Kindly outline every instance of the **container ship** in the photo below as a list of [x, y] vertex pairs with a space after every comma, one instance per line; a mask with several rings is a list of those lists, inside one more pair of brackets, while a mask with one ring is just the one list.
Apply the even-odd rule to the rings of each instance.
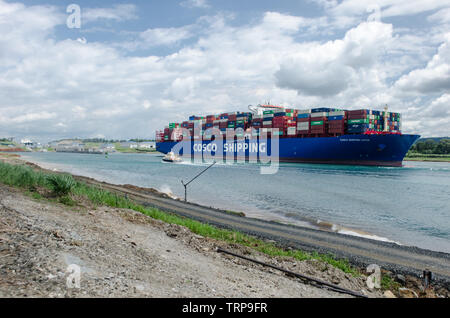
[[[407, 135], [401, 133], [401, 114], [393, 112], [366, 109], [354, 110], [347, 110], [331, 108], [293, 109], [271, 105], [259, 105], [255, 107], [249, 106], [249, 112], [234, 112], [205, 116], [191, 116], [188, 120], [181, 123], [171, 123], [162, 131], [156, 131], [156, 147], [159, 152], [166, 154], [180, 148], [185, 150], [177, 151], [180, 156], [203, 157], [207, 154], [218, 154], [223, 157], [248, 160], [255, 157], [259, 158], [263, 153], [266, 155], [272, 152], [270, 140], [276, 136], [279, 147], [277, 155], [280, 162], [382, 166], [401, 167], [404, 158], [411, 147], [420, 137], [419, 135]], [[219, 147], [214, 142], [220, 139], [222, 140]], [[217, 139], [219, 133], [222, 138]]]

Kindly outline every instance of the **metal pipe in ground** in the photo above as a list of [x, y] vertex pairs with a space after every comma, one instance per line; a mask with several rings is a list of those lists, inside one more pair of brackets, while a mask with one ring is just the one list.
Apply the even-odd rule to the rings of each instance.
[[245, 260], [267, 267], [280, 271], [292, 276], [296, 277], [300, 279], [304, 282], [314, 285], [320, 288], [325, 288], [336, 292], [350, 295], [355, 297], [364, 298], [369, 298], [364, 295], [341, 287], [336, 285], [300, 274], [284, 269], [280, 267], [269, 264], [253, 259], [240, 255], [234, 253], [220, 248], [218, 248], [216, 252], [226, 254]]

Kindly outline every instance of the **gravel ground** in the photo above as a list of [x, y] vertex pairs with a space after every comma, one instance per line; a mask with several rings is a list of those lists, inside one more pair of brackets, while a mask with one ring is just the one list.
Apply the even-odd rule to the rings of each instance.
[[[250, 249], [227, 244], [195, 235], [185, 228], [156, 221], [133, 211], [101, 207], [95, 208], [89, 206], [72, 208], [46, 201], [36, 201], [14, 189], [0, 185], [0, 297], [239, 297], [280, 297], [284, 298], [317, 297], [350, 297], [308, 285], [270, 269], [215, 252], [219, 247], [306, 275], [318, 278], [373, 297], [382, 297], [382, 292], [368, 292], [364, 277], [353, 277], [329, 265], [316, 261], [298, 261], [291, 259], [269, 258]], [[68, 267], [73, 264], [81, 267], [80, 289], [67, 289]]]

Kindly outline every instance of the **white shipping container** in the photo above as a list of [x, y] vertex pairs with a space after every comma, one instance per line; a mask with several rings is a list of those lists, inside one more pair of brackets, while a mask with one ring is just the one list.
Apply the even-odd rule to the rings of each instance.
[[345, 116], [345, 111], [336, 111], [334, 112], [330, 112], [329, 115], [330, 117], [337, 116]]
[[310, 114], [311, 113], [311, 109], [307, 110], [297, 110], [297, 114]]
[[311, 118], [326, 117], [328, 117], [328, 113], [326, 112], [322, 112], [320, 113], [311, 113]]
[[309, 128], [309, 126], [310, 126], [308, 122], [303, 123], [302, 121], [302, 123], [298, 123], [297, 126], [297, 128]]

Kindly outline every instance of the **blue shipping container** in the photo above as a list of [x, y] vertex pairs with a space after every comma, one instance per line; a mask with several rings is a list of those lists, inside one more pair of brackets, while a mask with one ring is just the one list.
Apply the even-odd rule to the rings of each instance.
[[361, 133], [366, 131], [370, 128], [368, 124], [351, 124], [353, 125], [349, 125], [347, 131], [350, 133]]
[[344, 118], [344, 116], [330, 116], [332, 117], [328, 117], [328, 120], [332, 121], [337, 120], [343, 120]]
[[314, 113], [330, 112], [334, 111], [334, 109], [330, 108], [314, 108], [316, 109], [312, 109], [311, 112]]

